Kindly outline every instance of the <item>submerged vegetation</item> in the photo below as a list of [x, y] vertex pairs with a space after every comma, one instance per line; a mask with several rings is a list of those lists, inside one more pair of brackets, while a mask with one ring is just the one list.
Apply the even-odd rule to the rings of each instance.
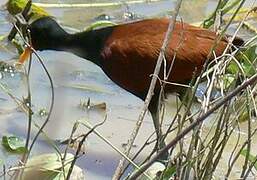
[[[124, 158], [122, 162], [114, 175], [113, 179], [141, 177], [143, 179], [193, 179], [240, 178], [245, 179], [257, 176], [257, 145], [256, 141], [257, 135], [257, 126], [256, 122], [257, 110], [256, 102], [257, 62], [257, 41], [256, 26], [249, 26], [249, 22], [257, 17], [256, 7], [252, 6], [248, 8], [244, 7], [245, 0], [235, 0], [231, 1], [219, 0], [216, 9], [201, 24], [205, 28], [215, 29], [220, 35], [217, 40], [226, 33], [230, 26], [236, 27], [229, 40], [230, 44], [220, 57], [216, 57], [213, 51], [209, 54], [215, 58], [211, 61], [211, 66], [206, 65], [204, 70], [199, 77], [194, 77], [187, 92], [185, 92], [182, 103], [177, 99], [175, 111], [170, 115], [168, 103], [161, 97], [160, 108], [161, 126], [167, 146], [163, 148], [169, 150], [169, 158], [161, 163], [155, 161], [164, 151], [157, 152], [153, 145], [157, 139], [152, 135], [136, 147], [133, 142], [123, 145], [137, 150], [134, 155], [123, 153], [120, 147], [116, 147], [111, 141], [96, 129], [105, 126], [107, 118], [106, 108], [108, 108], [105, 102], [92, 103], [90, 98], [84, 100], [83, 96], [76, 106], [84, 112], [98, 111], [103, 115], [101, 121], [91, 125], [87, 117], [76, 120], [71, 129], [65, 129], [70, 132], [70, 136], [58, 141], [51, 139], [44, 129], [48, 122], [53, 109], [53, 105], [56, 100], [54, 90], [58, 87], [62, 87], [79, 90], [113, 95], [112, 91], [92, 86], [73, 83], [60, 86], [55, 85], [41, 57], [37, 53], [33, 52], [44, 70], [51, 88], [50, 95], [50, 106], [36, 111], [33, 105], [34, 94], [31, 90], [32, 85], [30, 81], [31, 75], [31, 59], [27, 67], [12, 66], [1, 59], [0, 66], [0, 81], [5, 73], [21, 73], [25, 80], [26, 97], [18, 98], [8, 88], [8, 83], [0, 83], [0, 90], [14, 101], [19, 109], [26, 114], [27, 119], [26, 135], [26, 140], [14, 135], [3, 135], [2, 144], [6, 151], [15, 154], [22, 154], [17, 163], [8, 168], [0, 155], [0, 164], [3, 168], [0, 177], [18, 179], [32, 179], [36, 174], [47, 179], [83, 179], [84, 175], [81, 169], [75, 165], [87, 152], [88, 146], [86, 142], [89, 136], [93, 134]], [[29, 33], [24, 32], [24, 22], [19, 22], [20, 29], [16, 29], [16, 42], [17, 51], [22, 51], [21, 46], [29, 44], [30, 38]], [[9, 0], [7, 4], [7, 11], [19, 20], [16, 14], [24, 11], [27, 1], [23, 0]], [[231, 43], [243, 27], [251, 31], [251, 38], [247, 39], [242, 47], [233, 47]], [[36, 156], [31, 156], [31, 152], [42, 138], [51, 148], [53, 153]], [[23, 14], [25, 22], [31, 17], [48, 16], [49, 14], [42, 8], [32, 4], [31, 10]], [[84, 30], [89, 30], [117, 24], [116, 22], [106, 21], [97, 21]], [[204, 89], [201, 97], [197, 97], [197, 92], [203, 81]], [[138, 122], [134, 132], [134, 139], [141, 128]], [[45, 121], [40, 123], [34, 119], [36, 114]], [[159, 77], [160, 82], [164, 85], [168, 82]], [[84, 127], [87, 131], [78, 131]], [[6, 39], [1, 37], [2, 42]], [[176, 12], [179, 13], [179, 7]]]

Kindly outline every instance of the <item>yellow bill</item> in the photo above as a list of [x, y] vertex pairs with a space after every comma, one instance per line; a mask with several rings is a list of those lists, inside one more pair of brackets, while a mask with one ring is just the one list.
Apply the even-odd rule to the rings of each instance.
[[32, 53], [32, 51], [30, 47], [27, 47], [20, 56], [19, 59], [18, 63], [22, 64], [29, 58], [31, 53]]

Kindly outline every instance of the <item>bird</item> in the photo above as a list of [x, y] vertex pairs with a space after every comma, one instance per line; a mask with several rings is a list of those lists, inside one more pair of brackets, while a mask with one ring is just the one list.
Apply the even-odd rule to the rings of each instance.
[[[72, 34], [67, 32], [51, 17], [43, 17], [31, 23], [28, 27], [30, 33], [31, 41], [30, 47], [26, 48], [24, 52], [20, 57], [19, 62], [23, 64], [32, 48], [41, 51], [46, 50], [65, 51], [70, 52], [91, 62], [100, 67], [107, 76], [116, 84], [134, 95], [144, 101], [147, 95], [151, 80], [151, 75], [153, 74], [160, 51], [169, 23], [169, 19], [165, 18], [159, 18], [145, 19], [101, 28]], [[191, 80], [193, 75], [199, 75], [210, 51], [218, 35], [214, 32], [200, 27], [193, 26], [181, 21], [176, 21], [174, 27], [173, 34], [165, 53], [166, 65], [167, 70], [172, 65], [172, 69], [167, 81], [179, 84], [188, 84]], [[157, 135], [159, 131], [158, 116], [158, 102], [161, 85], [157, 83], [151, 100], [149, 104], [148, 109], [151, 113]], [[228, 44], [227, 38], [222, 38], [215, 48], [215, 52], [216, 56], [220, 56]], [[185, 88], [172, 84], [167, 84], [164, 89], [165, 93], [180, 93]], [[240, 46], [245, 42], [240, 38], [235, 38], [233, 42], [234, 46]], [[164, 65], [162, 68], [158, 77], [163, 77]]]

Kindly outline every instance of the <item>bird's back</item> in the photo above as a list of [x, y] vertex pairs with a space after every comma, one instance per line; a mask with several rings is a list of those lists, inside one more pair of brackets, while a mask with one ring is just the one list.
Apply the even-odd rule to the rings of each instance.
[[[144, 97], [149, 87], [151, 78], [150, 75], [153, 74], [158, 57], [169, 23], [168, 19], [152, 19], [150, 20], [146, 20], [115, 26], [111, 34], [104, 44], [101, 54], [102, 67], [106, 74], [117, 84], [140, 97]], [[217, 36], [214, 32], [201, 28], [195, 27], [185, 23], [177, 22], [173, 31], [172, 38], [166, 51], [167, 69], [169, 68], [175, 54], [176, 56], [171, 74], [167, 80], [171, 82], [182, 83], [187, 83], [191, 78], [196, 69], [196, 75], [200, 72], [205, 61], [212, 47]], [[215, 50], [216, 57], [217, 56], [221, 55], [227, 44], [227, 41], [223, 39], [217, 46]], [[166, 88], [169, 91], [176, 91], [176, 88], [171, 86]], [[163, 67], [159, 76], [163, 77]]]

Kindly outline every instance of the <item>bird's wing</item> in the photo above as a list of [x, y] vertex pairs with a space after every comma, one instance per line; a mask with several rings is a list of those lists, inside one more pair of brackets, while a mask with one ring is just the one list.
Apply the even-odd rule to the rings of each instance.
[[[154, 70], [167, 28], [160, 28], [162, 31], [158, 30], [158, 26], [153, 27], [151, 24], [151, 30], [146, 26], [142, 29], [136, 29], [136, 27], [121, 29], [115, 29], [111, 37], [106, 42], [101, 54], [104, 70], [115, 82], [123, 87], [129, 87], [128, 89], [132, 91], [131, 89], [143, 91], [149, 88], [150, 80], [150, 75], [153, 74]], [[167, 62], [167, 70], [169, 69], [174, 56], [176, 56], [174, 64], [170, 76], [168, 80], [173, 82], [184, 83], [192, 78], [193, 72], [199, 73], [214, 43], [216, 37], [217, 37], [215, 33], [188, 25], [183, 28], [179, 25], [176, 25], [172, 35], [172, 37], [168, 47], [165, 53], [165, 58]], [[217, 55], [221, 54], [227, 43], [225, 41], [221, 41], [218, 45], [215, 51]], [[163, 75], [164, 69], [163, 66], [159, 75], [162, 79]], [[162, 24], [158, 25], [162, 27]]]

